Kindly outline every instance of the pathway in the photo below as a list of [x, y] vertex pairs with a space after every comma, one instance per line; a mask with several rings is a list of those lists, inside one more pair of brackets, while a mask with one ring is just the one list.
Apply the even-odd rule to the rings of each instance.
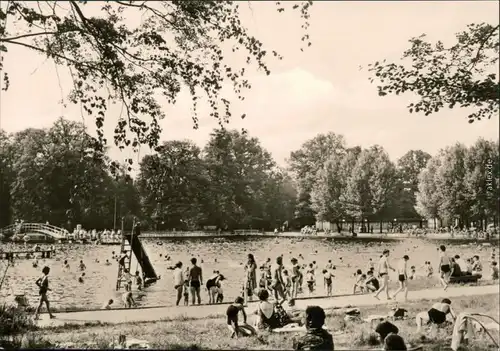
[[[223, 314], [227, 305], [202, 305], [200, 306], [185, 306], [153, 307], [128, 310], [124, 309], [57, 313], [57, 318], [51, 320], [46, 313], [42, 314], [38, 323], [39, 327], [60, 326], [66, 324], [105, 323], [114, 324], [136, 322], [150, 322], [164, 319], [193, 318], [200, 319]], [[297, 299], [296, 304], [297, 308], [304, 309], [309, 305], [319, 305], [325, 309], [382, 305], [387, 304], [387, 301], [375, 299], [372, 295], [347, 295], [327, 298], [319, 298]], [[442, 289], [431, 289], [416, 291], [409, 291], [408, 300], [421, 300], [425, 299], [434, 300], [446, 297], [450, 298], [464, 296], [476, 296], [494, 294], [499, 294], [499, 285], [493, 285], [481, 286], [450, 287], [445, 293]], [[255, 302], [249, 303], [248, 310], [253, 311], [256, 307]]]

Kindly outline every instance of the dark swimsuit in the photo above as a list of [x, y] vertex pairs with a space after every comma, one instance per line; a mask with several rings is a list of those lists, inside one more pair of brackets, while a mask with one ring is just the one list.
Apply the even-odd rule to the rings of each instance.
[[191, 280], [190, 283], [190, 287], [195, 288], [197, 289], [201, 287], [201, 284], [199, 280]]
[[446, 320], [446, 314], [443, 312], [434, 308], [431, 308], [428, 312], [429, 320], [433, 323], [438, 325], [444, 323]]
[[449, 264], [443, 264], [445, 265], [441, 265], [440, 268], [441, 272], [445, 273], [449, 273], [451, 271], [450, 266]]
[[234, 305], [230, 305], [227, 309], [226, 316], [227, 314], [227, 324], [230, 325], [235, 324], [233, 325], [238, 326], [238, 314], [240, 310], [240, 308]]
[[399, 274], [398, 279], [400, 282], [404, 282], [406, 280], [406, 276], [403, 274]]

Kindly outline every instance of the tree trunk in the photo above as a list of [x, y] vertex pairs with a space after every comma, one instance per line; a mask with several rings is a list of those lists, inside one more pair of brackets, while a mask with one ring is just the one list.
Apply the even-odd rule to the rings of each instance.
[[380, 220], [379, 227], [379, 233], [382, 234], [382, 230], [383, 222], [384, 221]]

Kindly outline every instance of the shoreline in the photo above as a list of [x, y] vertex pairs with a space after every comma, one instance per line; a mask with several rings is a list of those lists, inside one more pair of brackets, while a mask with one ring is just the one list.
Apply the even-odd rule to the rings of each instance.
[[[59, 326], [67, 324], [82, 324], [95, 323], [118, 324], [140, 322], [151, 322], [163, 320], [190, 319], [204, 319], [216, 316], [222, 315], [225, 310], [223, 304], [210, 305], [153, 307], [144, 308], [100, 310], [56, 313], [56, 319], [49, 319], [46, 313], [41, 314], [37, 324], [40, 328]], [[364, 294], [315, 298], [296, 300], [296, 308], [303, 310], [310, 305], [318, 305], [326, 310], [357, 307], [371, 307], [380, 305], [399, 304], [404, 302], [395, 300], [388, 301], [376, 299]], [[408, 298], [408, 302], [423, 300], [437, 299], [444, 295], [451, 298], [465, 296], [478, 296], [499, 294], [499, 285], [495, 285], [455, 287], [450, 287], [445, 293], [442, 288], [410, 291]], [[247, 303], [247, 308], [251, 310], [257, 305], [257, 301]]]

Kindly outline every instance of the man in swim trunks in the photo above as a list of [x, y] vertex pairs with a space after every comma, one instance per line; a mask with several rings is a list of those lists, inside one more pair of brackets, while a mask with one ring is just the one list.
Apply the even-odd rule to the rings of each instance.
[[439, 263], [440, 281], [443, 286], [444, 290], [447, 290], [449, 281], [452, 273], [452, 263], [449, 257], [446, 252], [446, 247], [443, 245], [441, 245], [438, 250], [439, 252]]
[[451, 315], [453, 319], [456, 319], [456, 315], [451, 306], [451, 301], [446, 298], [440, 302], [433, 304], [431, 308], [427, 311], [418, 313], [416, 317], [417, 333], [420, 333], [422, 326], [427, 324], [432, 323], [433, 335], [437, 330], [437, 326], [443, 324], [446, 320], [447, 313]]
[[402, 291], [404, 291], [404, 299], [405, 303], [407, 301], [408, 289], [407, 283], [408, 279], [407, 268], [407, 263], [409, 259], [409, 255], [404, 255], [403, 258], [398, 265], [397, 272], [398, 270], [398, 279], [400, 287], [396, 291], [393, 295], [391, 299], [395, 299], [398, 294]]
[[395, 269], [391, 267], [388, 261], [388, 259], [390, 252], [387, 248], [386, 250], [384, 250], [377, 267], [378, 271], [378, 274], [382, 281], [382, 285], [379, 290], [375, 293], [374, 297], [378, 299], [379, 294], [383, 291], [385, 291], [387, 299], [388, 300], [390, 300], [389, 293], [389, 288], [388, 279], [389, 281], [388, 270], [390, 269], [395, 272]]
[[192, 304], [195, 305], [195, 297], [197, 300], [198, 304], [201, 304], [200, 290], [203, 283], [202, 276], [202, 271], [201, 267], [197, 266], [197, 261], [196, 257], [191, 259], [192, 266], [189, 271], [188, 279], [192, 300]]

